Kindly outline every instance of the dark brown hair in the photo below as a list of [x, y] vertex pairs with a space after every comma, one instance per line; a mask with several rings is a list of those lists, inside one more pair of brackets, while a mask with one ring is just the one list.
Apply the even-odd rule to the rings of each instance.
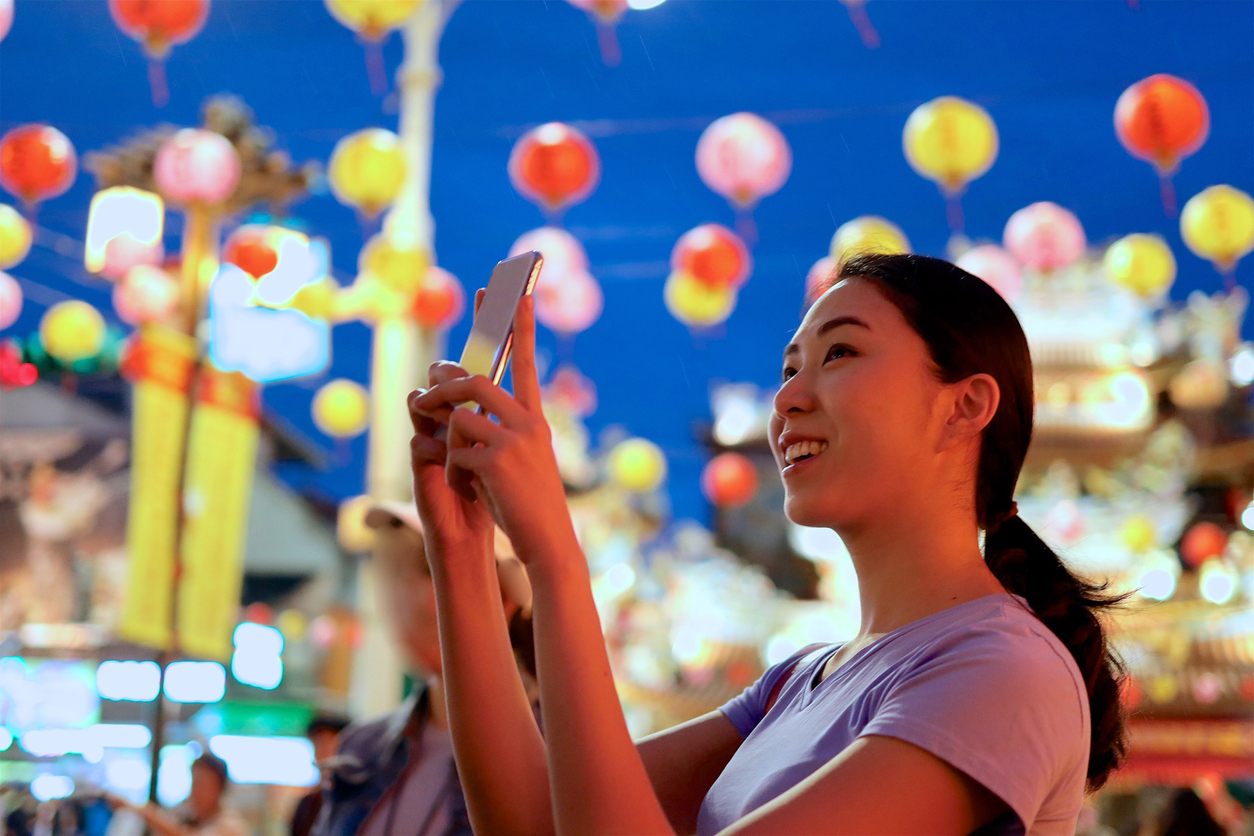
[[1101, 787], [1126, 754], [1124, 719], [1119, 697], [1123, 668], [1109, 647], [1099, 613], [1120, 603], [1124, 598], [1105, 594], [1106, 586], [1088, 583], [1072, 574], [1048, 545], [1018, 515], [1007, 515], [1032, 436], [1034, 403], [1032, 365], [1026, 337], [1012, 309], [990, 285], [948, 262], [923, 256], [867, 254], [852, 257], [839, 267], [834, 278], [869, 281], [893, 304], [928, 347], [937, 378], [950, 384], [982, 372], [994, 377], [1002, 395], [996, 414], [983, 432], [978, 467], [975, 503], [978, 524], [985, 529], [985, 561], [1007, 591], [1024, 597], [1038, 617], [1070, 651], [1085, 682], [1090, 707], [1091, 741], [1087, 778], [1090, 791]]

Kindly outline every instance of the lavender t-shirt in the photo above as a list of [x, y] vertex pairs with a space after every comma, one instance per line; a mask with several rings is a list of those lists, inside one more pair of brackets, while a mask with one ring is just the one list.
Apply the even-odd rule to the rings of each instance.
[[[1090, 718], [1083, 680], [1069, 651], [1017, 595], [998, 593], [942, 610], [889, 632], [841, 664], [832, 675], [815, 684], [823, 667], [840, 645], [815, 645], [768, 669], [758, 681], [721, 708], [745, 739], [707, 794], [699, 814], [698, 833], [714, 834], [790, 789], [838, 755], [857, 738], [868, 735], [892, 736], [923, 748], [979, 782], [1006, 803], [1011, 810], [979, 831], [991, 834], [1074, 834], [1084, 794], [1090, 739]], [[778, 679], [788, 676], [769, 713], [765, 705]], [[839, 810], [832, 810], [834, 824], [839, 822]]]

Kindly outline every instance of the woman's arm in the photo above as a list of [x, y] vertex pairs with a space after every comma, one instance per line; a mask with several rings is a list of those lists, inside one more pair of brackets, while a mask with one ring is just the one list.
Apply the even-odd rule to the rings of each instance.
[[[535, 365], [533, 299], [525, 297], [515, 317], [514, 398], [482, 376], [451, 379], [411, 399], [411, 411], [426, 420], [447, 421], [449, 443], [445, 455], [449, 481], [459, 481], [457, 469], [472, 473], [476, 492], [509, 537], [519, 557], [527, 565], [533, 586], [533, 618], [554, 821], [560, 833], [669, 832], [669, 823], [630, 735], [619, 702], [591, 590], [587, 564], [575, 537], [553, 451], [551, 434], [543, 415]], [[453, 408], [473, 400], [500, 422], [471, 410]]]
[[724, 834], [768, 834], [793, 833], [828, 834], [922, 833], [937, 834], [968, 834], [1009, 809], [1004, 802], [978, 782], [929, 752], [897, 738], [872, 735], [857, 739], [840, 754], [797, 785], [728, 828]]
[[727, 717], [719, 711], [713, 711], [687, 722], [644, 738], [636, 744], [655, 792], [672, 827], [677, 833], [695, 833], [699, 812], [706, 795], [742, 742], [740, 733]]
[[534, 618], [541, 700], [546, 719], [546, 736], [554, 815], [560, 833], [666, 833], [673, 832], [641, 758], [631, 738], [620, 705], [590, 587], [587, 564], [572, 534], [566, 543], [555, 543], [543, 562], [533, 562]]
[[544, 745], [516, 665], [501, 604], [501, 595], [492, 558], [473, 558], [465, 554], [433, 555], [432, 565], [435, 584], [445, 694], [457, 765], [472, 824], [476, 833], [527, 834], [552, 832], [553, 826]]
[[[446, 706], [460, 779], [473, 829], [485, 833], [545, 833], [553, 830], [544, 750], [532, 709], [519, 676], [509, 639], [492, 549], [493, 524], [483, 504], [453, 491], [446, 476], [447, 445], [438, 437], [441, 423], [415, 410], [416, 393], [408, 399], [414, 431], [411, 448], [415, 500], [424, 525], [424, 540], [435, 590]], [[434, 364], [429, 375], [433, 386], [465, 372], [450, 364]]]

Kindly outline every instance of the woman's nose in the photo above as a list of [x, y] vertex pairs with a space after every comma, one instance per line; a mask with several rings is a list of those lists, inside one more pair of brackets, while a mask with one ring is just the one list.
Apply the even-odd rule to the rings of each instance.
[[798, 372], [783, 382], [775, 394], [773, 402], [775, 412], [781, 416], [806, 412], [813, 408], [813, 396], [805, 372]]

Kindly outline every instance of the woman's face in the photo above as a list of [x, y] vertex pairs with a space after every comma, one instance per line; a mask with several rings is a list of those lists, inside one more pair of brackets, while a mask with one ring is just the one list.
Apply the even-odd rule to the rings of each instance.
[[802, 525], [843, 530], [855, 528], [906, 503], [936, 482], [936, 439], [943, 419], [937, 406], [944, 387], [934, 376], [926, 345], [893, 305], [869, 282], [855, 279], [840, 281], [811, 307], [783, 356], [781, 384], [774, 401], [768, 437], [785, 487], [785, 513], [791, 521]]

